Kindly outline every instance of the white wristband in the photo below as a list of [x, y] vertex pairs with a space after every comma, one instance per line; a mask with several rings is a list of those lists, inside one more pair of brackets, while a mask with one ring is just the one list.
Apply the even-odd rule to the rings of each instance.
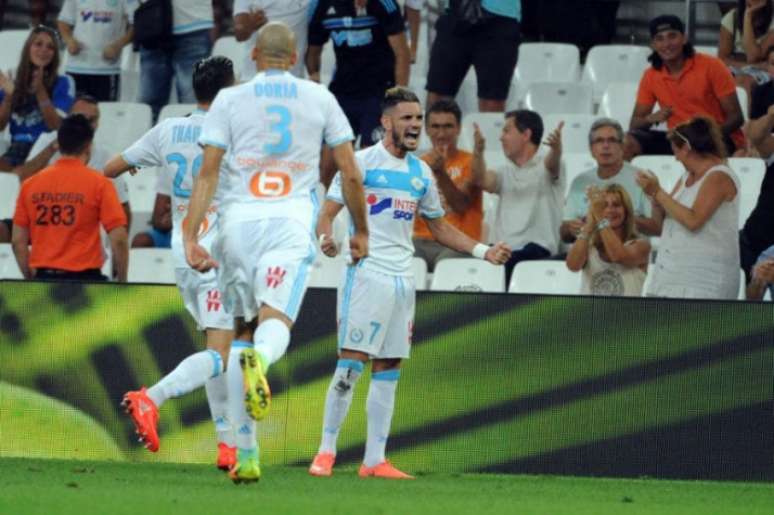
[[479, 259], [485, 259], [485, 253], [489, 250], [489, 246], [481, 243], [477, 243], [472, 250], [471, 253], [472, 256]]

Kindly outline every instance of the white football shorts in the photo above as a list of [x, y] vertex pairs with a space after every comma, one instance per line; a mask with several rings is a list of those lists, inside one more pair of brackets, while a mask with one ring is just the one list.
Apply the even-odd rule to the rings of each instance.
[[374, 358], [409, 358], [415, 311], [415, 284], [413, 276], [400, 276], [384, 274], [366, 269], [361, 266], [349, 266], [346, 270], [343, 283], [338, 290], [337, 314], [338, 324], [338, 348], [363, 352]]
[[265, 304], [280, 311], [293, 321], [297, 318], [307, 286], [312, 265], [316, 256], [316, 246], [310, 231], [302, 224], [292, 219], [282, 218], [274, 218], [255, 221], [234, 222], [220, 226], [218, 237], [213, 247], [213, 256], [219, 262], [218, 283], [228, 310], [236, 317], [242, 317], [249, 321], [255, 318], [261, 305]]
[[199, 330], [214, 329], [232, 330], [234, 326], [233, 317], [223, 304], [222, 296], [217, 284], [216, 274], [212, 270], [204, 274], [189, 268], [175, 268], [175, 275], [177, 284], [186, 308], [193, 317]]

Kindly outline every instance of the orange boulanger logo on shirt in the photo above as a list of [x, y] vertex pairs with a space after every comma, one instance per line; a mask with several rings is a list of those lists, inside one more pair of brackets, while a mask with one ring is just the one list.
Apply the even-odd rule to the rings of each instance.
[[254, 174], [250, 181], [250, 190], [253, 195], [260, 198], [278, 198], [286, 196], [290, 193], [292, 186], [292, 182], [290, 177], [286, 172], [272, 171], [265, 171]]

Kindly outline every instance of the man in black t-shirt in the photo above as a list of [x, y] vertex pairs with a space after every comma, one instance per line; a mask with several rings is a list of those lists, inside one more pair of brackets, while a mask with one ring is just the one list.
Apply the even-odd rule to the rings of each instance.
[[[748, 132], [748, 137], [763, 159], [767, 160], [768, 167], [762, 183], [758, 201], [740, 233], [740, 249], [741, 265], [745, 272], [749, 284], [751, 277], [751, 270], [761, 252], [774, 244], [774, 82], [770, 81], [753, 89]], [[766, 58], [770, 75], [774, 78], [774, 45], [768, 49]]]
[[329, 87], [344, 111], [356, 136], [360, 136], [360, 147], [368, 147], [380, 139], [381, 102], [386, 90], [396, 85], [406, 86], [409, 78], [410, 54], [404, 30], [404, 21], [397, 0], [368, 1], [364, 0], [320, 0], [313, 13], [309, 28], [306, 64], [310, 79], [319, 82], [322, 47], [330, 37], [333, 42], [336, 58], [336, 69]]

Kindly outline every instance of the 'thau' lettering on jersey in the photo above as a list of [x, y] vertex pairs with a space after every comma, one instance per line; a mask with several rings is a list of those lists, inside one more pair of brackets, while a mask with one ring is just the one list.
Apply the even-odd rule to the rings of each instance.
[[[369, 255], [363, 266], [378, 272], [395, 275], [412, 275], [411, 263], [414, 250], [412, 240], [413, 222], [417, 212], [422, 216], [429, 219], [444, 217], [436, 184], [431, 171], [424, 162], [409, 154], [405, 159], [396, 158], [387, 151], [384, 144], [380, 143], [356, 153], [357, 163], [363, 172], [369, 225]], [[337, 174], [328, 193], [327, 199], [343, 204], [343, 195], [340, 175]]]
[[[172, 248], [176, 267], [187, 267], [182, 244], [182, 227], [187, 214], [194, 181], [202, 165], [203, 153], [198, 143], [205, 117], [204, 111], [196, 110], [190, 116], [168, 118], [159, 123], [125, 151], [121, 155], [127, 163], [139, 167], [159, 167], [157, 186], [157, 193], [171, 196], [173, 225], [172, 234]], [[219, 192], [207, 213], [200, 230], [200, 244], [209, 250], [217, 232]]]
[[219, 91], [206, 117], [199, 143], [228, 150], [221, 167], [219, 181], [223, 191], [219, 214], [225, 221], [251, 221], [269, 218], [290, 218], [298, 221], [311, 231], [316, 221], [317, 201], [315, 190], [319, 182], [319, 158], [321, 141], [332, 147], [354, 140], [353, 133], [345, 115], [334, 97], [324, 86], [298, 78], [285, 71], [269, 70], [257, 73], [251, 81]]

